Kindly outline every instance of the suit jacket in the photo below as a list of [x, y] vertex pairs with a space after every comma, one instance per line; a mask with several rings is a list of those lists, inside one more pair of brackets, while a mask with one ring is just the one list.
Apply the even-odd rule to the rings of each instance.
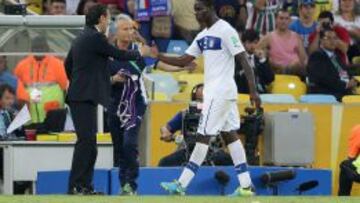
[[106, 107], [109, 105], [111, 86], [110, 79], [110, 71], [107, 66], [108, 58], [111, 57], [121, 60], [137, 60], [141, 57], [139, 51], [122, 51], [109, 44], [104, 34], [100, 33], [93, 27], [86, 27], [74, 41], [66, 59], [65, 64], [66, 73], [69, 79], [70, 83], [66, 99], [69, 102], [91, 102], [95, 104], [101, 104]]
[[[341, 80], [339, 73], [326, 52], [322, 48], [312, 54], [309, 59], [307, 69], [309, 81], [309, 93], [323, 94], [327, 94], [335, 96], [339, 101], [345, 95], [351, 94], [351, 90], [347, 89], [346, 88], [347, 83]], [[348, 73], [351, 80], [351, 77], [348, 71], [348, 67], [344, 64], [342, 62], [339, 56], [338, 57], [335, 52], [336, 59], [344, 71]]]
[[[256, 82], [258, 92], [261, 93], [266, 93], [267, 85], [271, 84], [274, 80], [274, 73], [269, 64], [268, 61], [261, 63], [259, 58], [255, 56], [254, 60], [255, 62], [254, 74]], [[235, 74], [235, 80], [237, 85], [238, 91], [238, 93], [241, 93], [248, 94], [249, 92], [248, 82], [246, 77], [244, 71], [240, 65], [236, 65]]]

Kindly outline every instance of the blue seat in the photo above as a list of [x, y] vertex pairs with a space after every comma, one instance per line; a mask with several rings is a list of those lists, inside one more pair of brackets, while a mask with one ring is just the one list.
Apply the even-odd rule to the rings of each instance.
[[260, 97], [263, 103], [276, 103], [280, 104], [281, 103], [297, 103], [297, 101], [294, 96], [287, 94], [261, 94]]
[[338, 102], [335, 97], [331, 95], [313, 94], [308, 94], [310, 95], [305, 95], [301, 96], [300, 101], [302, 103], [316, 103], [331, 104], [338, 103]]
[[165, 51], [169, 54], [183, 55], [188, 47], [188, 45], [186, 41], [182, 40], [171, 40], [169, 43], [168, 48], [167, 46], [167, 51]]

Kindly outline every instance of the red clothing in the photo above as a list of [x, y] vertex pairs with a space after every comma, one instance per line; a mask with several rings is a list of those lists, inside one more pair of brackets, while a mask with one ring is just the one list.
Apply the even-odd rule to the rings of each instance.
[[356, 125], [352, 130], [349, 139], [348, 157], [351, 158], [355, 158], [359, 156], [360, 154], [360, 125]]
[[122, 11], [126, 10], [125, 9], [125, 0], [99, 0], [100, 3], [105, 4], [116, 4], [118, 8]]
[[[337, 25], [335, 25], [334, 28], [335, 33], [337, 34], [338, 38], [347, 44], [350, 45], [351, 40], [350, 36], [348, 32], [344, 27]], [[334, 51], [339, 55], [341, 59], [344, 64], [348, 64], [347, 55], [347, 53], [343, 53], [341, 50], [337, 49]], [[316, 36], [316, 31], [311, 34], [310, 33], [309, 40], [310, 45], [314, 40]]]

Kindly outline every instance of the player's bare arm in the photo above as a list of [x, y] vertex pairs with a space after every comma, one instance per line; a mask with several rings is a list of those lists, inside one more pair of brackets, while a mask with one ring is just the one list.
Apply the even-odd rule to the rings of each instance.
[[163, 62], [167, 64], [173, 65], [175, 66], [184, 67], [190, 64], [190, 63], [196, 58], [190, 55], [186, 54], [185, 54], [179, 57], [172, 57], [166, 56], [162, 54], [158, 54], [158, 59]]
[[250, 99], [252, 104], [256, 106], [256, 108], [260, 108], [261, 106], [261, 101], [256, 89], [255, 79], [253, 70], [250, 66], [247, 60], [245, 51], [241, 53], [237, 54], [235, 57], [236, 63], [243, 67], [246, 77], [248, 81], [248, 84], [250, 92]]

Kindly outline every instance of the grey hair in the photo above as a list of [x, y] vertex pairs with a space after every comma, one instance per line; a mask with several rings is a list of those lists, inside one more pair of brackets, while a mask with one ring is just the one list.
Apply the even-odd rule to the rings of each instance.
[[118, 22], [123, 20], [132, 22], [132, 19], [129, 15], [125, 14], [120, 14], [116, 16], [115, 21], [117, 24]]

